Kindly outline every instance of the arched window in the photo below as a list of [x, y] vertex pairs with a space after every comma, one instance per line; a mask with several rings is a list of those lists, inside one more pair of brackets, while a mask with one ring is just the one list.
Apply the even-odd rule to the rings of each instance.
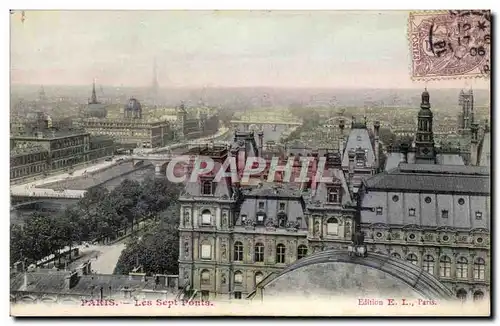
[[400, 259], [401, 259], [401, 255], [399, 253], [395, 252], [393, 254], [392, 252], [392, 257], [394, 257]]
[[407, 257], [407, 261], [408, 261], [413, 264], [416, 265], [418, 265], [418, 257], [414, 254], [409, 254]]
[[431, 274], [434, 274], [434, 260], [433, 256], [429, 255], [426, 255], [423, 260], [423, 269], [427, 272]]
[[263, 262], [264, 260], [264, 245], [261, 243], [257, 243], [255, 244], [254, 253], [255, 253], [254, 258], [255, 262]]
[[461, 257], [457, 260], [456, 271], [456, 277], [459, 278], [463, 279], [468, 278], [468, 261], [465, 257]]
[[234, 283], [237, 284], [242, 284], [243, 282], [243, 273], [240, 271], [236, 271], [234, 274]]
[[243, 261], [243, 245], [241, 242], [237, 241], [234, 245], [234, 261]]
[[255, 275], [255, 285], [257, 285], [263, 280], [264, 276], [262, 272], [256, 272]]
[[204, 269], [203, 271], [202, 269], [200, 276], [201, 280], [201, 284], [207, 285], [210, 284], [210, 272], [208, 270]]
[[282, 244], [278, 244], [276, 248], [276, 262], [279, 263], [285, 263], [285, 254], [286, 250], [285, 245]]
[[450, 277], [451, 275], [451, 261], [450, 257], [446, 256], [442, 256], [440, 259], [440, 277]]
[[338, 233], [338, 221], [337, 219], [332, 217], [333, 218], [328, 219], [327, 222], [327, 234], [332, 235], [337, 235]]
[[474, 263], [474, 279], [477, 280], [484, 280], [485, 278], [485, 263], [484, 259], [480, 258], [477, 258]]
[[476, 301], [482, 300], [484, 298], [484, 294], [483, 292], [478, 290], [479, 291], [475, 291], [473, 295], [473, 300]]
[[465, 301], [467, 297], [467, 291], [463, 289], [459, 289], [457, 292], [457, 298], [461, 300], [461, 301]]
[[211, 223], [212, 218], [212, 214], [211, 214], [210, 210], [207, 209], [202, 211], [202, 225], [210, 225]]
[[306, 256], [307, 256], [307, 252], [308, 250], [307, 246], [302, 244], [303, 245], [299, 245], [297, 249], [297, 259], [300, 259]]

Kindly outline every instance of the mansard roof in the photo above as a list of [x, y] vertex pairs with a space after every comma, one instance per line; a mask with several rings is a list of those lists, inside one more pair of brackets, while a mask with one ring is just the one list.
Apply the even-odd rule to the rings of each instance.
[[455, 165], [421, 164], [410, 164], [402, 163], [396, 168], [373, 176], [363, 181], [367, 190], [374, 189], [392, 191], [437, 192], [453, 193], [490, 194], [490, 171], [488, 167], [463, 166]]

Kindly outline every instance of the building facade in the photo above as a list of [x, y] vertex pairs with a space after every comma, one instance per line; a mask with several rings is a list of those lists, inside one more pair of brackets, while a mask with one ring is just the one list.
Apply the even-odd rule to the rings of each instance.
[[153, 148], [166, 146], [173, 138], [173, 131], [170, 125], [167, 121], [154, 120], [143, 117], [142, 106], [138, 100], [131, 98], [124, 108], [123, 118], [119, 119], [107, 119], [91, 118], [83, 119], [82, 124], [84, 129], [93, 135], [104, 135], [111, 136], [121, 147], [136, 147]]
[[365, 180], [361, 193], [360, 226], [365, 232], [370, 251], [389, 255], [409, 261], [436, 276], [455, 293], [457, 297], [465, 299], [476, 299], [490, 295], [490, 223], [491, 219], [490, 186], [490, 168], [482, 167], [424, 164], [400, 164], [398, 168]]

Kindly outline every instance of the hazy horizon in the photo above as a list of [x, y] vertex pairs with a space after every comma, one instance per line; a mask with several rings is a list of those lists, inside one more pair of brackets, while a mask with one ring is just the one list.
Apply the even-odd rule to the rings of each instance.
[[11, 84], [88, 86], [96, 78], [97, 84], [115, 87], [149, 87], [153, 80], [153, 61], [157, 62], [158, 81], [161, 88], [294, 88], [353, 89], [359, 88], [384, 89], [458, 88], [489, 89], [489, 80], [478, 79], [413, 82], [410, 77], [410, 59], [407, 32], [408, 12], [404, 11], [117, 11], [25, 11], [25, 21], [21, 21], [19, 11], [11, 16]]

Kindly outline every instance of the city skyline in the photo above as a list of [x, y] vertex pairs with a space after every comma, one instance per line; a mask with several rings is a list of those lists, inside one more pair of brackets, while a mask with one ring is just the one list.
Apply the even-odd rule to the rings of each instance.
[[362, 12], [302, 11], [78, 11], [26, 11], [24, 23], [15, 14], [11, 19], [11, 84], [68, 85], [75, 86], [86, 85], [95, 78], [99, 84], [110, 86], [151, 87], [155, 57], [157, 62], [160, 88], [239, 87], [306, 88], [356, 88], [403, 89], [428, 87], [489, 89], [489, 81], [481, 79], [469, 80], [444, 80], [425, 82], [414, 82], [410, 80], [408, 42], [406, 34], [408, 11], [368, 11]]

